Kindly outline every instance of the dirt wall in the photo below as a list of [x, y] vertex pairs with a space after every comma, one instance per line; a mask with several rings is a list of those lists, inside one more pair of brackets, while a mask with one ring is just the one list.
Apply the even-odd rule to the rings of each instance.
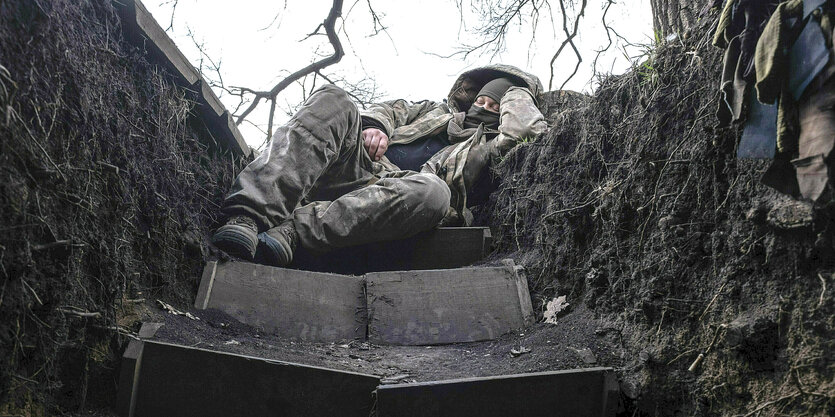
[[[721, 52], [709, 44], [710, 27], [718, 16], [711, 14], [689, 35], [647, 51], [646, 61], [626, 75], [607, 78], [594, 96], [582, 104], [547, 114], [553, 128], [541, 139], [520, 146], [504, 159], [496, 171], [503, 183], [477, 217], [482, 224], [491, 224], [498, 247], [496, 258], [511, 256], [526, 267], [537, 307], [556, 295], [565, 295], [574, 307], [584, 304], [594, 312], [597, 327], [619, 347], [627, 365], [618, 370], [624, 392], [626, 415], [819, 415], [835, 415], [835, 384], [833, 296], [835, 261], [833, 242], [833, 205], [801, 203], [778, 194], [758, 182], [769, 162], [734, 158], [739, 130], [715, 128]], [[570, 312], [559, 320], [576, 320]]]
[[217, 206], [243, 161], [215, 147], [200, 122], [189, 116], [194, 104], [193, 93], [174, 87], [169, 74], [148, 61], [145, 51], [128, 45], [123, 39], [119, 20], [109, 0], [0, 0], [0, 282], [0, 415], [46, 415], [110, 404], [115, 396], [118, 358], [127, 339], [121, 334], [136, 329], [123, 327], [117, 318], [126, 316], [132, 305], [160, 298], [188, 303], [196, 290], [209, 230], [216, 220]]

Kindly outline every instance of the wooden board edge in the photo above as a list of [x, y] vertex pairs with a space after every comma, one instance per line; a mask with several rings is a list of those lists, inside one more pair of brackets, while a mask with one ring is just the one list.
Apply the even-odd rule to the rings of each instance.
[[[419, 269], [415, 270], [402, 270], [376, 271], [368, 272], [362, 275], [367, 279], [368, 277], [377, 278], [391, 274], [414, 273], [418, 273], [445, 272], [452, 273], [455, 271], [468, 269], [481, 270], [500, 270], [507, 271], [507, 267], [503, 265], [501, 266], [480, 266], [466, 265], [461, 267], [449, 268]], [[386, 282], [393, 282], [402, 281], [402, 279], [393, 279], [386, 280]]]
[[128, 344], [123, 355], [120, 368], [119, 381], [116, 403], [117, 413], [123, 417], [132, 417], [134, 413], [139, 381], [141, 366], [141, 362], [144, 350], [144, 339], [152, 338], [156, 333], [164, 324], [155, 322], [143, 322], [138, 333], [138, 339], [131, 339]]
[[482, 238], [482, 258], [487, 256], [491, 253], [492, 238], [492, 234], [490, 228], [484, 228]]
[[137, 336], [141, 339], [148, 339], [153, 337], [156, 333], [164, 324], [156, 322], [143, 322]]
[[[362, 289], [365, 300], [365, 310], [364, 314], [365, 318], [365, 340], [371, 343], [379, 343], [374, 341], [372, 336], [376, 333], [373, 331], [375, 318], [376, 311], [373, 305], [371, 292], [369, 290], [369, 285], [373, 286], [374, 284], [368, 280], [368, 274], [364, 274], [362, 277], [363, 283]], [[375, 392], [375, 399], [376, 397], [376, 390]]]
[[131, 339], [122, 357], [120, 368], [119, 382], [116, 403], [116, 410], [118, 415], [122, 417], [133, 417], [134, 413], [141, 367], [141, 361], [144, 348], [144, 342], [136, 339]]
[[304, 270], [284, 267], [278, 267], [251, 262], [241, 261], [233, 261], [221, 262], [213, 261], [217, 263], [217, 269], [215, 273], [215, 280], [217, 281], [218, 277], [225, 277], [229, 268], [235, 265], [245, 265], [254, 269], [257, 268], [261, 268], [269, 270], [282, 270], [294, 273], [302, 273], [307, 274], [318, 279], [346, 279], [359, 280], [364, 279], [364, 275], [354, 275], [330, 272], [325, 272]]
[[604, 392], [602, 396], [603, 400], [603, 406], [601, 412], [601, 416], [606, 417], [613, 417], [618, 413], [620, 406], [620, 387], [613, 369], [608, 369], [603, 376], [604, 380], [603, 387]]
[[370, 337], [371, 314], [368, 301], [368, 287], [367, 289], [368, 281], [364, 275], [360, 277], [361, 281], [360, 289], [361, 287], [360, 300], [360, 306], [356, 312], [355, 317], [357, 324], [357, 328], [356, 332], [361, 335], [361, 340], [368, 341]]
[[224, 115], [226, 120], [226, 124], [233, 139], [237, 145], [237, 149], [239, 149], [245, 157], [250, 157], [252, 150], [246, 142], [236, 124], [230, 112], [226, 111]]
[[154, 349], [158, 347], [166, 348], [181, 349], [189, 351], [199, 351], [212, 354], [237, 358], [249, 361], [255, 361], [284, 366], [288, 366], [343, 374], [366, 378], [376, 380], [378, 387], [381, 383], [382, 377], [377, 375], [339, 369], [329, 368], [322, 366], [311, 365], [274, 359], [265, 358], [248, 355], [234, 353], [189, 346], [155, 340], [148, 340], [143, 342], [146, 344], [145, 349]]
[[197, 81], [188, 88], [198, 93], [198, 111], [206, 120], [207, 124], [219, 132], [222, 140], [226, 142], [227, 146], [237, 152], [247, 157], [250, 156], [251, 151], [233, 120], [229, 112], [217, 96], [203, 77], [200, 74]]
[[522, 317], [522, 321], [525, 326], [533, 325], [535, 321], [535, 316], [533, 311], [531, 298], [528, 283], [524, 269], [521, 265], [513, 267], [513, 275], [514, 277], [520, 304], [520, 309]]
[[209, 261], [204, 268], [194, 305], [198, 309], [206, 309], [208, 305], [217, 270], [218, 261]]
[[226, 109], [212, 89], [208, 82], [200, 75], [196, 82], [190, 87], [195, 91], [196, 91], [204, 102], [200, 105], [205, 105], [209, 111], [208, 113], [216, 119], [221, 118], [226, 111]]
[[518, 322], [518, 328], [523, 328], [533, 324], [533, 317], [532, 304], [530, 300], [530, 296], [526, 278], [524, 274], [524, 269], [521, 265], [516, 265], [513, 259], [508, 258], [501, 260], [502, 267], [506, 270], [510, 278], [513, 282], [513, 286], [516, 290], [516, 298], [519, 315], [517, 316]]
[[479, 377], [460, 378], [454, 379], [408, 383], [388, 384], [382, 384], [377, 387], [377, 392], [396, 389], [435, 386], [452, 385], [466, 383], [492, 381], [497, 381], [532, 377], [553, 376], [567, 374], [592, 373], [613, 374], [613, 368], [607, 367], [596, 367], [592, 368], [585, 368], [527, 373]]
[[134, 0], [136, 11], [136, 16], [135, 23], [138, 30], [143, 33], [146, 38], [148, 38], [161, 55], [167, 61], [166, 65], [175, 71], [188, 84], [192, 84], [201, 78], [198, 72], [148, 10], [140, 0]]
[[[218, 130], [219, 136], [223, 136], [219, 142], [224, 142], [235, 153], [248, 158], [252, 153], [234, 122], [230, 123], [229, 113], [208, 85], [200, 73], [191, 63], [140, 0], [112, 0], [111, 2], [119, 14], [126, 37], [134, 44], [146, 45], [164, 66], [172, 70], [174, 76], [181, 80], [180, 87], [195, 90], [199, 97], [200, 108], [208, 109], [203, 113], [203, 117], [214, 116], [206, 125]], [[210, 136], [216, 136], [210, 130]]]

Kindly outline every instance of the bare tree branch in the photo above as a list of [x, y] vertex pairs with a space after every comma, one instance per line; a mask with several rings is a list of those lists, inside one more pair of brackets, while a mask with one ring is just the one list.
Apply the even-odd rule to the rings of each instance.
[[358, 81], [350, 81], [344, 78], [331, 75], [326, 75], [318, 71], [317, 74], [329, 83], [341, 85], [344, 90], [356, 103], [364, 109], [370, 104], [377, 102], [383, 97], [379, 90], [375, 80], [368, 77], [363, 78]]
[[168, 32], [173, 30], [174, 20], [175, 15], [179, 0], [168, 0], [160, 3], [161, 7], [163, 5], [171, 5], [171, 14], [169, 24], [165, 31]]
[[[528, 62], [532, 59], [532, 53], [536, 52], [536, 38], [542, 18], [547, 16], [551, 21], [551, 27], [555, 33], [561, 32], [564, 37], [551, 57], [548, 89], [555, 89], [554, 80], [563, 53], [570, 48], [576, 60], [571, 73], [558, 88], [563, 89], [577, 75], [584, 60], [583, 55], [587, 49], [595, 54], [591, 65], [592, 75], [589, 80], [593, 80], [599, 75], [598, 65], [604, 53], [617, 49], [623, 45], [632, 48], [642, 48], [626, 39], [610, 24], [611, 12], [619, 7], [624, 7], [629, 1], [605, 0], [590, 1], [586, 0], [470, 0], [468, 5], [462, 0], [453, 0], [459, 12], [461, 26], [465, 25], [465, 13], [475, 13], [478, 17], [479, 24], [475, 29], [467, 31], [478, 36], [478, 42], [460, 48], [449, 54], [428, 53], [432, 55], [444, 58], [458, 57], [464, 59], [475, 53], [482, 54], [489, 53], [493, 59], [507, 47], [506, 38], [512, 30], [518, 28], [530, 31]], [[600, 22], [606, 35], [606, 41], [594, 46], [579, 45], [580, 26], [588, 10], [589, 3], [599, 4], [602, 15]], [[556, 14], [560, 15], [561, 24], [555, 24]], [[634, 66], [633, 60], [626, 54], [626, 59]]]
[[[494, 57], [504, 49], [506, 36], [509, 29], [515, 21], [521, 24], [524, 16], [529, 15], [536, 21], [539, 17], [539, 9], [544, 5], [549, 7], [549, 0], [511, 0], [509, 4], [503, 4], [501, 0], [494, 2], [490, 0], [482, 0], [470, 5], [479, 7], [475, 10], [480, 16], [481, 25], [474, 30], [485, 41], [472, 45], [467, 45], [452, 53], [445, 55], [434, 53], [429, 54], [444, 58], [459, 57], [463, 59], [474, 53], [488, 52]], [[462, 24], [464, 20], [463, 0], [455, 0], [458, 8]], [[525, 12], [526, 7], [533, 9], [530, 13]]]
[[550, 73], [548, 90], [552, 89], [555, 72], [554, 64], [566, 45], [570, 45], [578, 60], [572, 73], [559, 88], [562, 89], [567, 83], [577, 72], [582, 61], [582, 57], [573, 40], [576, 36], [578, 31], [580, 20], [584, 16], [587, 0], [582, 0], [580, 9], [574, 21], [573, 30], [569, 33], [568, 24], [568, 19], [565, 4], [565, 0], [559, 0], [559, 3], [562, 15], [562, 28], [567, 37], [561, 44], [552, 58], [550, 62]]
[[275, 111], [276, 105], [276, 101], [274, 98], [271, 100], [271, 104], [268, 121], [267, 135], [266, 135], [268, 139], [271, 138], [273, 131], [272, 132]]
[[602, 54], [610, 49], [613, 43], [613, 40], [611, 34], [613, 30], [608, 24], [606, 20], [607, 15], [611, 7], [614, 3], [614, 0], [607, 0], [607, 4], [605, 5], [601, 20], [606, 32], [608, 42], [606, 46], [600, 49], [596, 50], [596, 54], [592, 64], [593, 72], [594, 72], [593, 77], [596, 75], [597, 62]]
[[[344, 55], [344, 51], [336, 31], [335, 26], [337, 19], [341, 16], [343, 0], [334, 0], [327, 18], [308, 37], [318, 33], [320, 29], [324, 29], [329, 41], [333, 48], [333, 53], [326, 57], [316, 61], [300, 69], [278, 82], [273, 88], [268, 91], [256, 91], [246, 88], [246, 92], [253, 95], [254, 99], [249, 105], [241, 114], [237, 116], [236, 124], [240, 125], [245, 118], [256, 108], [261, 101], [265, 99], [271, 102], [271, 109], [270, 118], [272, 119], [275, 107], [275, 101], [278, 94], [293, 83], [307, 75], [321, 70], [340, 61]], [[242, 94], [245, 89], [241, 89]], [[268, 128], [270, 134], [271, 128]]]
[[[281, 17], [281, 12], [277, 12], [279, 13], [276, 13], [271, 22], [266, 26], [258, 30], [260, 31], [264, 31], [268, 29], [269, 29], [275, 25], [275, 29], [277, 29], [281, 26], [282, 19], [278, 19]], [[284, 3], [282, 11], [286, 11], [288, 5], [287, 0], [285, 0]]]
[[[593, 79], [602, 74], [597, 70], [598, 66], [598, 62], [603, 53], [608, 52], [615, 44], [615, 40], [621, 43], [625, 46], [636, 47], [641, 47], [622, 36], [615, 28], [611, 26], [607, 20], [608, 14], [613, 5], [617, 4], [615, 0], [606, 0], [606, 4], [603, 8], [603, 13], [601, 18], [601, 22], [606, 32], [607, 40], [607, 44], [599, 49], [595, 50], [595, 57], [592, 64], [592, 71], [593, 73], [591, 77]], [[631, 64], [631, 59], [624, 50], [624, 55]]]
[[[374, 9], [371, 3], [371, 0], [366, 0], [368, 8], [371, 14], [372, 18], [373, 29], [374, 33], [369, 36], [375, 36], [384, 31], [388, 37], [388, 29], [381, 21], [380, 17]], [[390, 40], [392, 38], [389, 36]]]
[[[220, 68], [221, 68], [222, 60], [214, 61], [206, 51], [203, 42], [198, 42], [194, 33], [187, 25], [187, 36], [190, 38], [200, 54], [198, 65], [198, 72], [207, 79], [211, 87], [217, 87], [229, 92], [231, 92], [223, 86], [225, 86]], [[206, 69], [213, 73], [216, 79], [212, 76], [209, 76], [204, 69]], [[208, 65], [205, 65], [204, 61], [208, 61]]]

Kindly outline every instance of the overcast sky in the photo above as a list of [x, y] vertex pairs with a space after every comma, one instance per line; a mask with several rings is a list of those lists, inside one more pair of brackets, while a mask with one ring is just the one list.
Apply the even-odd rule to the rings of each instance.
[[[547, 89], [550, 72], [549, 61], [563, 39], [559, 9], [555, 10], [553, 25], [548, 12], [543, 10], [535, 38], [531, 37], [532, 23], [529, 18], [511, 28], [506, 49], [495, 56], [474, 54], [464, 59], [438, 57], [454, 52], [463, 45], [476, 43], [480, 40], [470, 32], [479, 25], [466, 0], [463, 21], [453, 0], [393, 1], [372, 0], [371, 4], [389, 31], [375, 36], [367, 0], [346, 0], [343, 12], [345, 33], [340, 34], [347, 54], [342, 61], [324, 71], [351, 80], [359, 80], [367, 76], [375, 80], [383, 99], [405, 98], [411, 100], [429, 99], [438, 101], [445, 98], [455, 78], [464, 70], [491, 63], [511, 64], [538, 75]], [[299, 42], [324, 20], [331, 5], [331, 0], [238, 0], [178, 0], [172, 27], [168, 32], [189, 59], [198, 67], [202, 56], [189, 34], [203, 45], [204, 52], [220, 64], [220, 73], [226, 86], [243, 86], [255, 89], [268, 90], [285, 75], [310, 63], [317, 48], [324, 54], [332, 51], [323, 35]], [[593, 89], [591, 62], [595, 50], [607, 44], [606, 33], [600, 22], [604, 0], [590, 0], [585, 17], [581, 21], [578, 41], [584, 60], [579, 72], [564, 88], [589, 92]], [[610, 9], [607, 19], [620, 35], [635, 43], [650, 43], [652, 34], [649, 0], [621, 0]], [[598, 62], [598, 71], [620, 73], [628, 69], [630, 63], [623, 57], [640, 55], [642, 48], [627, 48], [617, 45]], [[240, 128], [248, 144], [257, 149], [266, 137], [253, 124], [265, 129], [269, 105], [262, 104]], [[301, 86], [295, 86], [280, 94], [276, 122], [286, 121], [288, 111], [301, 100]], [[145, 0], [146, 5], [164, 29], [171, 23], [172, 4], [170, 0]], [[573, 70], [576, 61], [572, 52], [566, 49], [557, 62], [553, 89], [557, 89]], [[216, 91], [228, 108], [234, 108], [238, 99], [221, 91]], [[206, 74], [216, 79], [217, 74]]]

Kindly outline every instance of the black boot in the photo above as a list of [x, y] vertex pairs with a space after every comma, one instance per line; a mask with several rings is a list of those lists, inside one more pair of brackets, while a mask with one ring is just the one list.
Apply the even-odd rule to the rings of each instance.
[[226, 224], [220, 227], [215, 233], [212, 238], [212, 243], [217, 247], [230, 255], [241, 258], [248, 261], [252, 261], [255, 253], [258, 239], [258, 229], [255, 221], [251, 217], [241, 215], [231, 217]]
[[285, 266], [292, 262], [294, 252], [297, 246], [298, 236], [294, 224], [292, 220], [286, 220], [277, 226], [265, 232], [258, 234], [258, 241], [257, 250], [255, 254], [255, 262], [278, 267]]

